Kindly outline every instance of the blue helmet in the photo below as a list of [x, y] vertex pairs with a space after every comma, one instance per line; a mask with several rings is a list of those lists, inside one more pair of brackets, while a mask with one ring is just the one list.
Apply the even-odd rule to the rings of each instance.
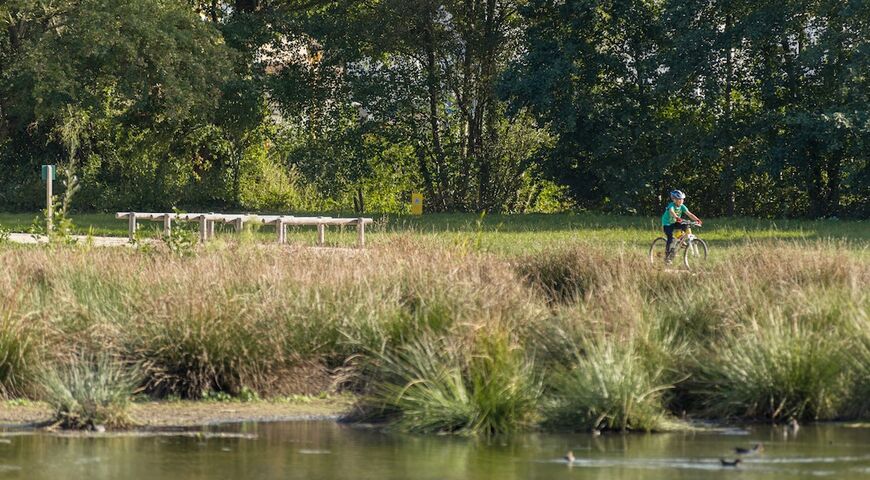
[[670, 192], [670, 196], [675, 199], [685, 199], [686, 195], [681, 191], [679, 190], [675, 190]]

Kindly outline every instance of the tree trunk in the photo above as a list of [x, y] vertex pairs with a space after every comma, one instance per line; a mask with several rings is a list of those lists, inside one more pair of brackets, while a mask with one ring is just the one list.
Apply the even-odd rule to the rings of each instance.
[[358, 185], [354, 194], [353, 198], [354, 208], [354, 212], [358, 214], [365, 214], [365, 208], [364, 197], [362, 187]]
[[725, 100], [725, 111], [724, 120], [726, 144], [725, 178], [723, 184], [725, 191], [723, 192], [726, 203], [726, 212], [727, 216], [735, 216], [736, 184], [736, 172], [733, 151], [734, 134], [733, 129], [732, 93], [733, 71], [733, 50], [732, 41], [730, 38], [733, 21], [731, 13], [726, 16], [725, 32], [729, 37], [726, 59]]
[[423, 187], [426, 195], [434, 205], [437, 198], [431, 173], [428, 167], [425, 150], [419, 146], [415, 147], [415, 151], [418, 161], [418, 165], [423, 181]]
[[841, 192], [842, 162], [843, 154], [842, 150], [836, 150], [832, 155], [828, 163], [827, 174], [827, 210], [826, 215], [831, 216], [838, 216], [839, 212]]
[[806, 158], [808, 163], [809, 177], [808, 192], [810, 207], [810, 215], [815, 218], [823, 217], [825, 210], [826, 202], [824, 190], [824, 184], [822, 164], [818, 150], [812, 141], [806, 149]]
[[429, 118], [434, 154], [435, 171], [438, 182], [438, 190], [437, 199], [441, 207], [444, 211], [450, 207], [449, 194], [449, 183], [443, 147], [441, 141], [440, 128], [438, 124], [438, 112], [437, 108], [440, 96], [440, 85], [439, 85], [436, 71], [437, 67], [434, 48], [434, 34], [430, 33], [430, 43], [426, 46], [427, 62], [427, 78], [429, 98]]
[[490, 187], [492, 171], [492, 159], [490, 154], [496, 142], [496, 135], [493, 120], [493, 86], [495, 79], [495, 72], [496, 52], [498, 48], [499, 36], [496, 14], [497, 0], [486, 0], [486, 7], [484, 25], [483, 47], [481, 57], [480, 76], [478, 94], [479, 100], [476, 105], [475, 117], [476, 129], [475, 147], [478, 164], [478, 210], [485, 210], [492, 206]]
[[[472, 105], [475, 97], [474, 92], [475, 85], [473, 68], [474, 50], [474, 29], [471, 22], [465, 22], [462, 33], [465, 46], [462, 62], [462, 82], [458, 100], [462, 119], [460, 134], [461, 172], [458, 181], [456, 196], [464, 202], [468, 197], [469, 186], [472, 175], [472, 166], [474, 154], [474, 147], [472, 143], [472, 138], [474, 134]], [[464, 0], [464, 16], [469, 19], [474, 18], [477, 8], [477, 0]]]

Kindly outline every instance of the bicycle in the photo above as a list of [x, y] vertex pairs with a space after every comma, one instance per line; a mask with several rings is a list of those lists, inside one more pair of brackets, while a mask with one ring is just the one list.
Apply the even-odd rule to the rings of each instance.
[[[685, 268], [691, 270], [690, 264], [705, 264], [708, 254], [708, 248], [706, 242], [692, 233], [684, 232], [681, 230], [675, 230], [674, 234], [674, 238], [671, 250], [666, 257], [664, 252], [667, 239], [664, 237], [658, 237], [652, 243], [649, 250], [649, 254], [650, 262], [654, 264], [660, 262], [671, 263], [676, 256], [679, 249], [683, 248], [683, 261]], [[702, 226], [699, 223], [690, 221], [683, 221], [682, 224], [687, 224], [690, 228]]]

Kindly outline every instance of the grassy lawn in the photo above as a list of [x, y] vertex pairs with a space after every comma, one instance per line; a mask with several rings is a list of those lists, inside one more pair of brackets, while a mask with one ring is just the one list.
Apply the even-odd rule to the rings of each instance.
[[[483, 217], [473, 214], [430, 214], [419, 217], [370, 214], [377, 221], [369, 230], [369, 244], [385, 243], [404, 236], [414, 241], [441, 246], [457, 246], [508, 254], [537, 251], [579, 243], [614, 242], [631, 246], [644, 246], [661, 233], [658, 218], [638, 216], [620, 216], [585, 213], [560, 214], [488, 215]], [[818, 220], [765, 220], [746, 218], [710, 218], [696, 233], [715, 247], [730, 247], [744, 244], [749, 241], [780, 240], [846, 240], [851, 250], [864, 250], [870, 240], [870, 224], [866, 221]], [[113, 214], [77, 214], [72, 217], [78, 233], [99, 236], [127, 236], [126, 221], [115, 219]], [[0, 213], [0, 226], [19, 232], [26, 232], [36, 214], [18, 214]], [[354, 229], [333, 229], [327, 231], [327, 241], [335, 245], [352, 245], [356, 239]], [[315, 239], [315, 227], [294, 227], [288, 235], [291, 242], [313, 244]], [[143, 221], [140, 225], [144, 237], [159, 235], [160, 223]], [[257, 235], [268, 241], [274, 236], [274, 228], [266, 226], [258, 229]], [[230, 234], [230, 227], [217, 225], [219, 232]], [[186, 228], [195, 229], [195, 224], [188, 224]]]

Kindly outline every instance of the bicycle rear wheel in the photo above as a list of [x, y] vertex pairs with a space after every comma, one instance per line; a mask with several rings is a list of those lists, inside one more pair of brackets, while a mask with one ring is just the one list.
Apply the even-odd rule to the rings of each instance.
[[666, 238], [662, 237], [657, 237], [652, 243], [649, 250], [649, 259], [652, 264], [663, 264], [665, 261], [665, 252]]
[[708, 254], [708, 248], [706, 242], [699, 238], [695, 238], [684, 247], [684, 264], [687, 269], [691, 269], [693, 264], [696, 267], [704, 265], [706, 262]]

